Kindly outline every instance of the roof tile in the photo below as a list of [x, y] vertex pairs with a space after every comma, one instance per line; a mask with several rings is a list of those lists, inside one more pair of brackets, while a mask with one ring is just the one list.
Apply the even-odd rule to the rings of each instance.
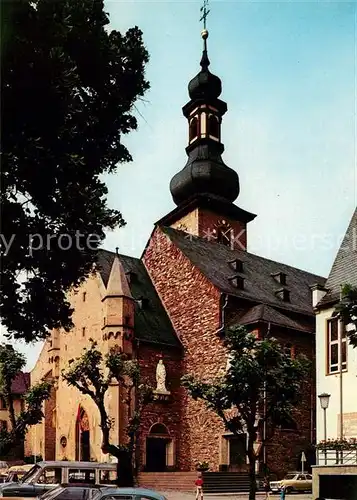
[[[223, 292], [231, 295], [283, 309], [313, 316], [311, 285], [317, 283], [324, 286], [326, 279], [303, 270], [298, 269], [291, 266], [267, 259], [243, 250], [234, 250], [222, 244], [189, 234], [172, 228], [162, 227], [162, 231], [168, 235], [171, 240], [186, 256], [210, 281], [214, 285]], [[232, 275], [232, 268], [228, 262], [235, 258], [242, 260], [244, 264], [244, 272], [240, 274], [245, 278], [244, 283], [244, 289], [237, 288], [228, 280]], [[275, 293], [279, 285], [272, 275], [281, 272], [287, 275], [285, 288], [290, 291], [290, 301], [286, 302], [279, 298]]]
[[334, 302], [338, 302], [340, 295], [340, 286], [342, 285], [349, 284], [353, 286], [357, 286], [357, 208], [356, 208], [346, 231], [344, 238], [338, 251], [325, 285], [328, 291], [319, 303], [318, 307]]
[[[140, 307], [140, 303], [136, 302], [134, 323], [135, 327], [135, 335], [140, 340], [163, 345], [178, 347], [181, 345], [170, 320], [162, 304], [142, 261], [136, 258], [119, 254], [119, 258], [126, 274], [132, 273], [129, 285], [132, 297], [137, 301], [144, 299], [144, 307]], [[97, 263], [104, 285], [108, 286], [109, 277], [113, 262], [116, 254], [105, 250], [99, 250]]]

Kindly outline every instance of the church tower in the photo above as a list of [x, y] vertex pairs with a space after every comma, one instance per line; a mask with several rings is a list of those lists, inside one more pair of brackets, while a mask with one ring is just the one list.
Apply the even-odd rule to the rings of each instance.
[[102, 331], [102, 339], [106, 342], [108, 349], [115, 346], [119, 347], [121, 351], [131, 355], [132, 353], [132, 346], [134, 326], [134, 302], [124, 270], [117, 253], [113, 260], [105, 295], [102, 300], [104, 305], [104, 317]]
[[222, 156], [225, 147], [221, 141], [222, 118], [227, 110], [227, 104], [219, 98], [222, 91], [221, 80], [209, 71], [210, 62], [208, 57], [207, 46], [208, 33], [206, 26], [207, 11], [205, 2], [203, 9], [204, 28], [201, 34], [203, 41], [203, 51], [200, 64], [202, 70], [189, 82], [188, 89], [190, 100], [183, 108], [183, 113], [188, 123], [188, 144], [186, 148], [188, 159], [185, 167], [172, 178], [170, 188], [173, 200], [178, 207], [158, 222], [159, 224], [173, 227], [197, 236], [205, 237], [238, 249], [246, 249], [247, 240], [246, 235], [246, 229], [247, 223], [254, 219], [255, 215], [238, 207], [233, 203], [239, 195], [240, 187], [238, 174], [224, 163]]

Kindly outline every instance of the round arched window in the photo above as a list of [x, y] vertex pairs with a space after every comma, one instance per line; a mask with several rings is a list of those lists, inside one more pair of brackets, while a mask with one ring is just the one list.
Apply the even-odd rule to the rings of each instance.
[[167, 429], [165, 425], [160, 423], [156, 423], [158, 424], [154, 424], [150, 430], [150, 434], [161, 435], [168, 435], [168, 433]]
[[189, 129], [189, 140], [190, 142], [197, 137], [199, 132], [198, 129], [198, 119], [197, 117], [193, 117], [190, 122]]
[[218, 119], [215, 115], [211, 114], [210, 113], [208, 120], [208, 134], [218, 139], [219, 139], [219, 123]]

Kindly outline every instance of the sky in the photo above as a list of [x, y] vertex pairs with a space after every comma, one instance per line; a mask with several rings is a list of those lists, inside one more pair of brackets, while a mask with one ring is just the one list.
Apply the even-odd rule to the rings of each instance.
[[[327, 277], [339, 245], [357, 203], [356, 126], [356, 3], [341, 0], [337, 2], [211, 1], [207, 25], [209, 31], [208, 53], [211, 63], [210, 70], [221, 78], [223, 89], [221, 97], [228, 105], [228, 111], [222, 121], [222, 140], [225, 145], [224, 162], [239, 173], [241, 192], [235, 204], [258, 215], [248, 226], [248, 251]], [[135, 25], [140, 27], [150, 58], [146, 74], [152, 88], [137, 105], [138, 130], [122, 138], [133, 157], [133, 162], [120, 165], [116, 173], [105, 177], [109, 189], [108, 204], [121, 211], [127, 225], [108, 234], [103, 247], [113, 251], [117, 245], [121, 253], [139, 257], [150, 235], [154, 223], [175, 207], [169, 191], [169, 182], [173, 175], [185, 166], [188, 131], [187, 122], [182, 113], [182, 107], [188, 100], [187, 83], [198, 71], [202, 48], [200, 16], [200, 1], [132, 1], [107, 1], [104, 8], [110, 15], [110, 29], [124, 31]], [[28, 369], [32, 368], [39, 350], [38, 346], [19, 346], [29, 356]]]

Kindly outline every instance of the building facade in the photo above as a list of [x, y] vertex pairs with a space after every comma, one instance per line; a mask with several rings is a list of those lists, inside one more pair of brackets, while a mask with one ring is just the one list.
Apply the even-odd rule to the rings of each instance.
[[[247, 228], [256, 216], [234, 204], [240, 192], [239, 175], [224, 163], [221, 127], [227, 104], [220, 99], [222, 88], [220, 79], [209, 71], [210, 63], [207, 52], [207, 31], [203, 31], [204, 46], [199, 73], [190, 81], [188, 88], [190, 100], [182, 109], [188, 125], [187, 164], [171, 179], [170, 190], [176, 207], [156, 223], [140, 260], [100, 250], [96, 274], [92, 276], [69, 298], [74, 309], [73, 321], [75, 326], [71, 332], [55, 331], [46, 342], [31, 377], [35, 381], [48, 376], [56, 381], [51, 399], [45, 404], [45, 420], [29, 432], [29, 440], [45, 458], [109, 460], [102, 454], [98, 412], [91, 400], [66, 385], [59, 375], [71, 359], [79, 356], [92, 337], [104, 353], [115, 344], [139, 361], [143, 377], [155, 387], [158, 382], [155, 376], [164, 364], [166, 370], [165, 389], [154, 402], [145, 409], [140, 429], [139, 450], [141, 470], [161, 472], [169, 470], [186, 471], [194, 470], [198, 461], [208, 461], [212, 470], [243, 471], [247, 468], [245, 456], [246, 437], [237, 438], [226, 432], [219, 418], [201, 403], [190, 399], [180, 384], [181, 377], [187, 372], [203, 378], [217, 375], [227, 367], [227, 353], [223, 344], [224, 328], [239, 323], [262, 338], [268, 335], [278, 338], [292, 357], [302, 352], [314, 362], [315, 327], [311, 287], [325, 285], [324, 278], [247, 252]], [[280, 475], [299, 466], [302, 451], [308, 454], [315, 437], [315, 381], [313, 377], [304, 381], [300, 404], [290, 421], [281, 426], [265, 446], [260, 446], [259, 468], [266, 467]], [[122, 413], [118, 387], [112, 386], [106, 402], [115, 424], [112, 430], [113, 443], [121, 443], [123, 439]], [[259, 435], [260, 444], [265, 436]]]
[[[12, 395], [15, 414], [17, 417], [21, 412], [24, 405], [24, 397], [30, 385], [30, 374], [21, 372], [15, 377], [12, 383]], [[0, 393], [0, 430], [11, 430], [11, 423], [8, 406], [4, 397]], [[13, 449], [9, 455], [5, 457], [0, 457], [1, 460], [14, 461], [23, 459], [24, 454], [29, 455], [31, 449], [23, 445], [20, 445]]]
[[[325, 286], [315, 291], [316, 313], [316, 372], [317, 394], [326, 393], [330, 395], [329, 404], [326, 413], [327, 439], [339, 439], [341, 435], [341, 422], [340, 417], [342, 407], [343, 417], [342, 422], [343, 438], [357, 438], [357, 400], [355, 396], [355, 389], [357, 373], [357, 350], [350, 345], [346, 336], [346, 328], [337, 318], [333, 316], [335, 308], [340, 299], [341, 287], [347, 283], [357, 287], [357, 208], [351, 220], [332, 267]], [[317, 442], [324, 440], [324, 416], [319, 402], [317, 402]], [[340, 369], [342, 364], [342, 377]]]

